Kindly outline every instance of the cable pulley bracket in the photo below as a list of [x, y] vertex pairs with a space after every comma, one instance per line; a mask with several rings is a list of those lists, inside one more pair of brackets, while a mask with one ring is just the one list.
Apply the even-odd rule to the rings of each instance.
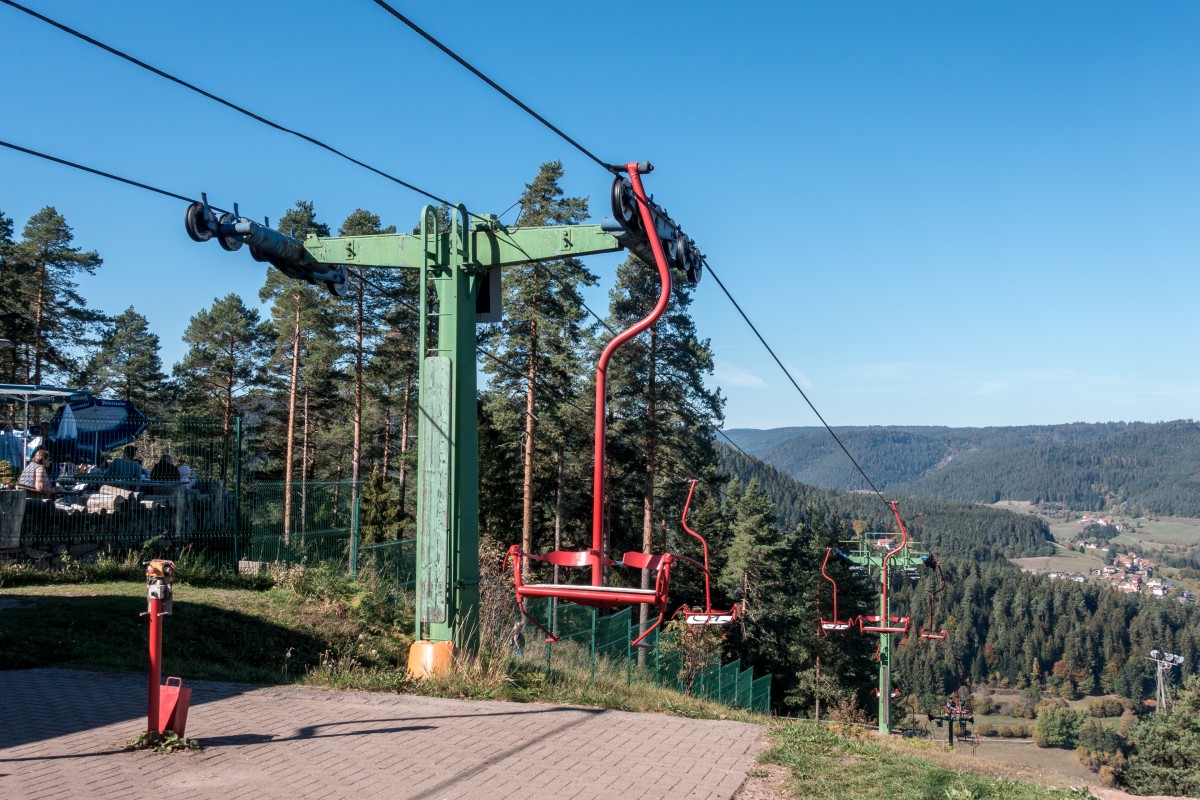
[[[617, 173], [612, 184], [611, 195], [612, 218], [604, 220], [602, 227], [615, 236], [620, 244], [648, 264], [654, 264], [654, 257], [647, 232], [639, 211], [639, 200], [629, 178]], [[695, 243], [652, 197], [647, 197], [646, 202], [651, 211], [655, 229], [652, 234], [658, 237], [671, 267], [685, 273], [689, 282], [695, 284], [701, 279], [706, 258]], [[640, 175], [653, 171], [653, 165], [648, 162], [638, 162], [635, 168]]]
[[190, 203], [185, 212], [185, 228], [189, 237], [195, 242], [205, 242], [215, 238], [224, 250], [234, 252], [248, 244], [250, 255], [255, 261], [271, 264], [289, 277], [327, 288], [335, 297], [346, 295], [347, 275], [345, 266], [320, 263], [299, 240], [240, 215], [235, 203], [233, 212], [222, 212], [219, 217], [216, 210], [209, 205], [206, 194], [202, 193], [202, 201]]

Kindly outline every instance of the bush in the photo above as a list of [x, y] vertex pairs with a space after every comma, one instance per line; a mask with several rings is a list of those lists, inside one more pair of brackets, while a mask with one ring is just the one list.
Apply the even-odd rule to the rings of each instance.
[[1040, 747], [1055, 747], [1073, 749], [1077, 746], [1080, 731], [1084, 718], [1084, 713], [1062, 708], [1052, 704], [1044, 704], [1039, 708], [1034, 733], [1034, 741]]
[[1005, 738], [1028, 738], [1031, 732], [1029, 725], [1000, 725], [996, 727], [996, 735]]
[[1118, 698], [1100, 698], [1089, 703], [1088, 711], [1091, 716], [1099, 718], [1116, 717], [1121, 716], [1124, 711], [1125, 707]]
[[1097, 753], [1115, 753], [1121, 750], [1121, 742], [1115, 730], [1095, 719], [1089, 719], [1080, 726], [1077, 739], [1079, 747]]

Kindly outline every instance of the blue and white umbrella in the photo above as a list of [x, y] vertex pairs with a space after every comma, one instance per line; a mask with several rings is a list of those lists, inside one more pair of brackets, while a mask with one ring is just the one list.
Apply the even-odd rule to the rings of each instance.
[[76, 430], [75, 444], [76, 452], [91, 455], [94, 461], [100, 453], [116, 449], [132, 442], [148, 427], [148, 419], [132, 402], [89, 397], [65, 405], [57, 411], [51, 422], [51, 430], [61, 430], [68, 417], [73, 417]]

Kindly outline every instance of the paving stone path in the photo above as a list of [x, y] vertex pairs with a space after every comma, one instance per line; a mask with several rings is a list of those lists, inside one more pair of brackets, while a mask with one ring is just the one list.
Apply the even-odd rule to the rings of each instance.
[[449, 700], [411, 696], [195, 682], [186, 735], [202, 742], [202, 752], [161, 755], [150, 752], [122, 752], [121, 745], [145, 729], [145, 676], [101, 674], [59, 669], [0, 671], [0, 798], [7, 800], [73, 799], [254, 800], [321, 798], [438, 800], [442, 798], [599, 800], [607, 798], [732, 798], [752, 767], [764, 728], [731, 721], [705, 721], [568, 706]]

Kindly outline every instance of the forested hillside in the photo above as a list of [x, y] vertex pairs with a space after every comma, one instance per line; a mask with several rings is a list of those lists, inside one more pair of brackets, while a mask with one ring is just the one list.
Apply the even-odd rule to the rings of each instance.
[[[949, 638], [941, 644], [905, 636], [894, 659], [895, 678], [903, 694], [920, 696], [928, 703], [963, 684], [986, 682], [1019, 687], [1031, 686], [1067, 695], [1113, 692], [1135, 699], [1143, 698], [1153, 675], [1144, 656], [1154, 647], [1185, 655], [1187, 672], [1200, 671], [1200, 609], [1166, 599], [1124, 595], [1100, 584], [1081, 584], [1024, 574], [1004, 557], [1020, 553], [1049, 553], [1052, 549], [1044, 525], [1036, 518], [981, 506], [938, 501], [901, 499], [900, 506], [912, 535], [941, 559], [949, 585], [935, 606], [934, 626], [949, 629]], [[780, 528], [797, 528], [812, 539], [791, 566], [805, 592], [815, 592], [822, 616], [831, 612], [828, 586], [810, 578], [819, 574], [819, 558], [828, 542], [852, 537], [856, 520], [872, 530], [895, 530], [889, 509], [872, 493], [833, 493], [799, 484], [776, 470], [729, 450], [722, 450], [722, 469], [735, 476], [735, 485], [749, 483], [774, 502]], [[929, 625], [929, 594], [934, 587], [932, 574], [925, 574], [915, 583], [898, 575], [894, 581], [895, 612], [909, 614], [919, 625]], [[839, 579], [839, 610], [849, 603], [853, 613], [871, 603], [877, 589], [842, 572]], [[827, 640], [824, 648], [838, 652], [876, 639], [851, 633]], [[835, 678], [842, 691], [870, 691], [857, 670]], [[802, 678], [791, 690], [796, 703], [810, 702], [811, 692]], [[804, 640], [818, 640], [814, 625], [806, 620]]]
[[[838, 428], [837, 433], [878, 487], [910, 495], [989, 503], [1004, 499], [1060, 502], [1080, 510], [1112, 509], [1132, 513], [1200, 516], [1200, 425], [1190, 420], [1159, 423], [1115, 423], [979, 428], [905, 427]], [[823, 428], [786, 428], [772, 431], [731, 430], [728, 435], [748, 452], [805, 484], [836, 490], [867, 489], [865, 481]]]
[[[901, 500], [901, 511], [912, 535], [940, 557], [962, 557], [977, 561], [991, 561], [1054, 553], [1046, 524], [1033, 516], [972, 504], [920, 498], [888, 497]], [[770, 466], [723, 447], [721, 451], [721, 468], [746, 484], [753, 480], [773, 502], [781, 525], [794, 527], [804, 520], [807, 509], [816, 509], [838, 520], [848, 532], [855, 520], [865, 523], [864, 530], [894, 531], [895, 524], [891, 511], [874, 493], [852, 492], [833, 492], [804, 485]]]

